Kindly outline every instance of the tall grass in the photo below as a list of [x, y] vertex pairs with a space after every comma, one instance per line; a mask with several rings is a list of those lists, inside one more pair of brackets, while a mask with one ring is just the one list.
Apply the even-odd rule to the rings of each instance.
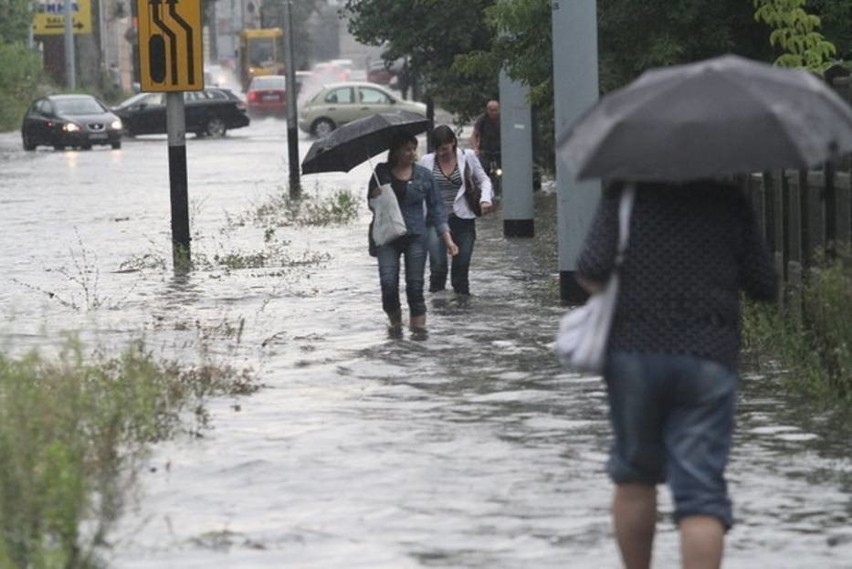
[[58, 357], [50, 361], [34, 352], [16, 359], [0, 355], [0, 563], [0, 568], [99, 568], [98, 552], [111, 526], [121, 513], [125, 494], [149, 444], [172, 436], [181, 430], [196, 434], [206, 427], [208, 419], [203, 400], [209, 395], [250, 393], [257, 388], [245, 372], [211, 366], [186, 369], [172, 363], [157, 361], [141, 343], [133, 345], [114, 358], [85, 354], [79, 343], [71, 339]]
[[778, 306], [764, 306], [748, 303], [744, 311], [744, 337], [747, 346], [761, 354], [761, 358], [776, 358], [788, 372], [785, 376], [791, 388], [816, 398], [824, 403], [835, 403], [845, 406], [852, 405], [852, 268], [843, 259], [829, 263], [822, 262], [811, 272], [802, 292], [802, 318], [797, 320], [792, 312]]

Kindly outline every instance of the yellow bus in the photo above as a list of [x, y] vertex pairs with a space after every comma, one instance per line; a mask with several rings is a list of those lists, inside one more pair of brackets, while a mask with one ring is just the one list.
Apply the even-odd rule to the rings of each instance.
[[259, 29], [242, 29], [240, 36], [240, 48], [239, 53], [242, 84], [244, 91], [253, 77], [261, 75], [284, 74], [284, 57], [283, 30], [279, 28], [261, 28]]

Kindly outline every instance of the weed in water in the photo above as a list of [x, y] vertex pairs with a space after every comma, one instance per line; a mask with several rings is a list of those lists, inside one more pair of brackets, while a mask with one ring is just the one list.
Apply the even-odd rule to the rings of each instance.
[[[248, 372], [210, 365], [187, 368], [172, 362], [160, 362], [140, 343], [133, 344], [117, 357], [107, 358], [96, 354], [86, 355], [78, 342], [70, 340], [55, 361], [48, 361], [35, 352], [16, 359], [0, 355], [0, 567], [46, 567], [92, 568], [101, 566], [96, 554], [123, 507], [125, 493], [139, 469], [148, 444], [174, 436], [179, 430], [198, 435], [207, 425], [208, 417], [203, 403], [208, 396], [219, 394], [241, 395], [257, 390]], [[187, 410], [194, 421], [187, 424]]]
[[273, 196], [266, 202], [255, 209], [253, 221], [265, 227], [294, 226], [322, 226], [346, 224], [357, 219], [359, 211], [359, 202], [349, 191], [338, 191], [327, 197], [304, 195], [299, 198], [292, 198], [286, 194], [281, 194]]
[[820, 261], [810, 273], [803, 290], [801, 320], [797, 320], [785, 308], [774, 305], [761, 305], [747, 303], [744, 310], [744, 338], [750, 351], [775, 357], [787, 371], [785, 376], [793, 389], [824, 403], [852, 405], [852, 269], [842, 259], [829, 263]]
[[[75, 228], [79, 250], [70, 249], [69, 254], [71, 261], [71, 266], [62, 266], [55, 270], [74, 286], [71, 291], [62, 291], [50, 290], [15, 279], [11, 279], [14, 283], [41, 294], [54, 301], [68, 308], [79, 311], [88, 310], [95, 310], [103, 308], [114, 309], [119, 307], [124, 299], [133, 291], [134, 285], [125, 290], [123, 298], [117, 301], [101, 295], [99, 291], [100, 279], [100, 270], [97, 264], [98, 259], [96, 252], [86, 247]], [[78, 291], [83, 291], [81, 300]], [[129, 272], [121, 269], [117, 272]]]

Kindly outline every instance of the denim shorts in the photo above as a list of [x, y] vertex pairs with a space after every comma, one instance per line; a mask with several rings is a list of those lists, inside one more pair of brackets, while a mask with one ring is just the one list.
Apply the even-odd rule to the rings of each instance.
[[607, 385], [614, 441], [607, 467], [611, 479], [616, 483], [669, 484], [675, 506], [674, 521], [693, 515], [709, 515], [717, 518], [729, 529], [732, 524], [731, 506], [724, 474], [731, 448], [738, 381], [738, 374], [733, 370], [716, 362], [685, 355], [619, 353], [610, 354], [605, 364], [604, 377]]

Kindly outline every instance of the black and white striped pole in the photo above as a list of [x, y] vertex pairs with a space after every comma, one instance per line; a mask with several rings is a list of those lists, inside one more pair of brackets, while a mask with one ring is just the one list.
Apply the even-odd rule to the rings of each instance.
[[187, 272], [191, 266], [191, 257], [189, 219], [188, 188], [184, 97], [183, 92], [169, 92], [166, 99], [169, 174], [170, 182], [171, 221], [173, 247], [173, 264], [176, 272]]
[[296, 81], [293, 33], [291, 8], [292, 4], [291, 0], [285, 0], [284, 5], [285, 33], [286, 96], [287, 106], [287, 131], [289, 175], [289, 194], [291, 198], [298, 198], [301, 192], [300, 181], [300, 170], [298, 140], [297, 105], [298, 91]]
[[143, 92], [166, 92], [166, 127], [168, 138], [168, 151], [173, 259], [175, 273], [185, 273], [191, 269], [191, 263], [185, 113], [184, 91], [201, 91], [204, 87], [201, 0], [136, 0], [137, 19], [139, 30], [139, 57], [140, 87]]

